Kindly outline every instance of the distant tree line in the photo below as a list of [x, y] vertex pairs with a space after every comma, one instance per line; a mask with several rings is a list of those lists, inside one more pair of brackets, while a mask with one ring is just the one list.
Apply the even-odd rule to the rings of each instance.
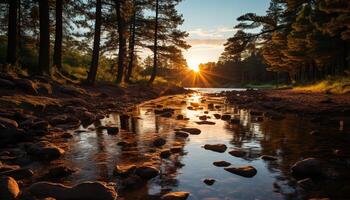
[[151, 70], [149, 81], [153, 82], [158, 73], [160, 64], [166, 62], [166, 67], [175, 68], [179, 66], [179, 60], [182, 67], [185, 62], [181, 51], [190, 47], [184, 40], [189, 35], [178, 28], [183, 22], [183, 17], [176, 11], [176, 7], [182, 0], [55, 0], [7, 0], [0, 3], [0, 62], [3, 68], [14, 66], [28, 70], [31, 74], [46, 75], [63, 71], [63, 66], [67, 64], [90, 65], [87, 70], [86, 83], [93, 85], [99, 72], [115, 74], [114, 80], [118, 83], [131, 81], [137, 67], [140, 63], [138, 53], [140, 49], [144, 50], [149, 49], [153, 54], [153, 64], [148, 66]]
[[328, 76], [341, 75], [349, 75], [349, 54], [350, 32], [350, 0], [271, 0], [270, 6], [266, 15], [261, 16], [254, 13], [248, 13], [243, 15], [238, 18], [239, 24], [234, 27], [237, 31], [233, 37], [228, 39], [225, 45], [225, 50], [220, 59], [222, 63], [236, 62], [256, 54], [260, 55], [270, 71], [277, 72], [286, 72], [290, 81], [297, 83], [308, 82], [323, 79]]

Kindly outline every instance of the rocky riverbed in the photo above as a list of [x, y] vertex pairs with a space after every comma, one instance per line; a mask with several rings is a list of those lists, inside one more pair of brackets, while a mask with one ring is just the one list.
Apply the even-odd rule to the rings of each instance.
[[[325, 126], [314, 120], [317, 114], [311, 114], [307, 110], [300, 115], [282, 109], [291, 107], [282, 99], [270, 99], [266, 93], [258, 91], [236, 92], [206, 95], [198, 93], [158, 97], [160, 96], [187, 92], [180, 88], [143, 88], [139, 86], [125, 89], [109, 85], [103, 87], [91, 88], [84, 86], [72, 86], [78, 93], [67, 93], [60, 84], [43, 78], [21, 78], [2, 75], [3, 80], [7, 80], [7, 89], [2, 89], [0, 122], [2, 130], [1, 134], [0, 163], [0, 199], [122, 199], [127, 200], [164, 199], [168, 200], [187, 199], [306, 199], [318, 198], [345, 199], [350, 197], [348, 190], [350, 152], [347, 148], [350, 140], [346, 124], [347, 111], [343, 104], [333, 105], [332, 97], [325, 104], [340, 111], [340, 115], [331, 115], [330, 120], [341, 119], [338, 126]], [[51, 86], [52, 94], [40, 93], [39, 85], [44, 83]], [[268, 109], [262, 102], [280, 102], [281, 109]], [[26, 90], [21, 84], [17, 84], [19, 78], [33, 86], [33, 90]]]

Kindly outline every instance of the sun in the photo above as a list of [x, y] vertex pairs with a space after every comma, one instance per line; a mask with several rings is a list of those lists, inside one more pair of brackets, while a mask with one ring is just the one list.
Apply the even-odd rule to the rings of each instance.
[[190, 69], [195, 72], [198, 73], [200, 72], [200, 69], [198, 65], [192, 65], [194, 66], [189, 66]]

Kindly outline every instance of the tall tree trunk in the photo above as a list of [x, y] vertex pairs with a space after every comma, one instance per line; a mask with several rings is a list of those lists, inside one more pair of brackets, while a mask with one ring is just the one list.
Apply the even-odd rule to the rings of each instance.
[[17, 39], [18, 33], [17, 28], [17, 24], [18, 4], [18, 0], [10, 0], [9, 3], [9, 7], [8, 26], [8, 36], [7, 53], [7, 57], [6, 59], [7, 63], [14, 65], [16, 64], [17, 60]]
[[153, 83], [156, 77], [158, 68], [158, 61], [157, 57], [158, 51], [158, 29], [159, 11], [159, 0], [156, 0], [156, 11], [155, 24], [154, 41], [154, 59], [153, 68], [150, 80], [148, 81], [151, 83]]
[[101, 0], [97, 0], [96, 3], [96, 13], [94, 39], [93, 49], [92, 60], [90, 68], [88, 75], [87, 82], [88, 84], [92, 85], [95, 83], [97, 72], [99, 60], [100, 46], [101, 25], [102, 17], [102, 11], [101, 13], [102, 8], [102, 4]]
[[62, 23], [62, 0], [56, 0], [56, 14], [55, 19], [56, 17], [55, 35], [54, 52], [53, 58], [53, 62], [54, 66], [58, 69], [61, 69], [62, 67], [62, 34], [63, 36]]
[[135, 44], [136, 26], [136, 13], [137, 11], [136, 4], [135, 0], [133, 2], [134, 9], [133, 13], [132, 22], [130, 26], [130, 33], [131, 33], [129, 41], [129, 63], [127, 73], [125, 78], [125, 82], [129, 82], [131, 77], [134, 63], [134, 56]]
[[41, 74], [49, 74], [50, 70], [50, 44], [49, 17], [49, 4], [48, 0], [39, 0], [39, 11], [40, 31], [40, 42], [39, 49], [40, 47], [39, 54], [39, 62], [38, 73]]
[[124, 0], [117, 0], [116, 3], [117, 16], [118, 24], [119, 47], [118, 58], [118, 70], [117, 79], [116, 81], [118, 84], [122, 82], [124, 73], [124, 66], [127, 53], [126, 39], [125, 35], [127, 26], [126, 25], [125, 17], [123, 15], [122, 11], [123, 9], [122, 8], [124, 4]]

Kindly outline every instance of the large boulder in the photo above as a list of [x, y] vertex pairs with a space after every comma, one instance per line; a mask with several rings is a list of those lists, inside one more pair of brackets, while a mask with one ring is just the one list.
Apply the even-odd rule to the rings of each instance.
[[190, 194], [191, 193], [185, 192], [171, 192], [169, 193], [168, 193], [162, 196], [161, 199], [162, 200], [186, 200]]
[[242, 167], [231, 167], [223, 168], [227, 171], [243, 177], [249, 178], [253, 177], [257, 174], [257, 170], [254, 167], [250, 166], [244, 166]]
[[291, 171], [293, 175], [298, 176], [307, 177], [311, 177], [316, 176], [323, 175], [322, 164], [323, 163], [319, 160], [315, 158], [308, 158], [301, 161], [296, 162], [291, 168]]
[[79, 184], [72, 187], [61, 184], [48, 182], [38, 182], [30, 186], [28, 190], [34, 196], [40, 198], [52, 197], [58, 200], [82, 200], [80, 199], [89, 200], [115, 200], [117, 196], [117, 192], [115, 191], [114, 187], [108, 186], [103, 182], [84, 182]]
[[226, 151], [227, 147], [225, 144], [206, 144], [205, 146], [204, 144], [204, 149], [213, 151], [217, 152], [222, 153]]
[[11, 177], [5, 176], [1, 176], [0, 179], [0, 199], [3, 200], [12, 200], [17, 199], [20, 193], [20, 190], [18, 185], [16, 181]]

